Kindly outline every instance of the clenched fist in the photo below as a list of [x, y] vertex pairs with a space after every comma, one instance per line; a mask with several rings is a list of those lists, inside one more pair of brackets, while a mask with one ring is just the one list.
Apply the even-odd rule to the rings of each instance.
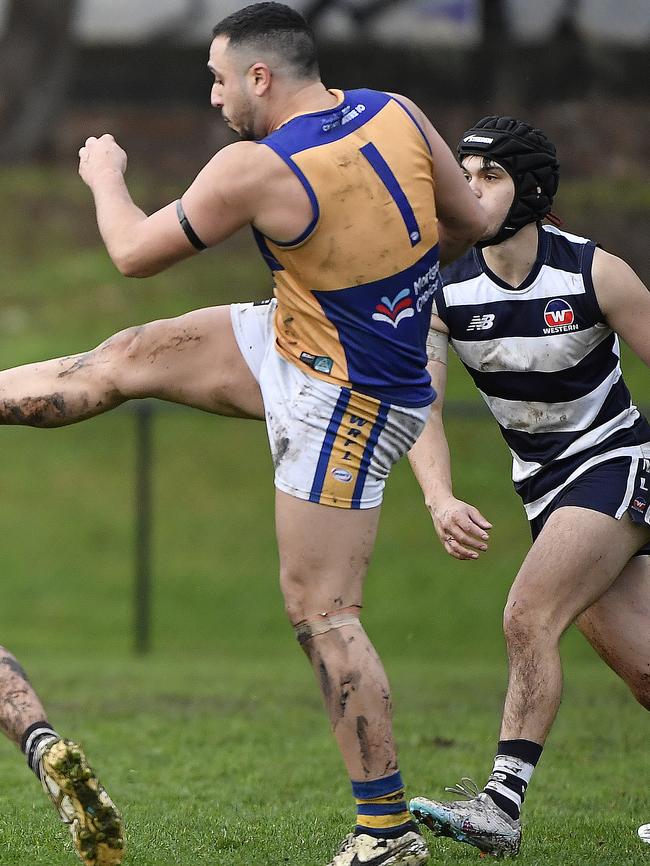
[[123, 175], [127, 167], [127, 156], [125, 152], [116, 142], [112, 135], [105, 134], [98, 138], [89, 137], [79, 151], [79, 173], [84, 182], [90, 187], [104, 171], [118, 172]]

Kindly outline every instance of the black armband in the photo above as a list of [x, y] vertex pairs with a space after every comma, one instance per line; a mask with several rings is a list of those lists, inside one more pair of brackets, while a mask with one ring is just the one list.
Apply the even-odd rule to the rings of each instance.
[[181, 226], [188, 240], [197, 250], [201, 251], [206, 249], [207, 245], [203, 243], [194, 230], [186, 216], [180, 198], [176, 203], [176, 211]]

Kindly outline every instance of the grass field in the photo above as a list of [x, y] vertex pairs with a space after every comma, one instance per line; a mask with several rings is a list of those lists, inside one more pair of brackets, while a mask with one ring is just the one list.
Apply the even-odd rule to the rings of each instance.
[[[2, 533], [3, 597], [0, 640], [22, 659], [61, 733], [81, 739], [108, 787], [125, 812], [129, 841], [126, 866], [272, 866], [324, 865], [352, 823], [351, 798], [311, 674], [284, 621], [273, 538], [271, 466], [262, 425], [179, 411], [159, 413], [155, 424], [154, 593], [153, 652], [143, 659], [132, 655], [132, 597], [134, 418], [124, 411], [56, 432], [3, 428]], [[449, 415], [457, 493], [475, 503], [494, 523], [491, 551], [478, 563], [456, 563], [441, 553], [407, 465], [397, 467], [388, 489], [377, 549], [368, 579], [364, 622], [384, 659], [393, 687], [401, 765], [411, 793], [436, 793], [466, 774], [482, 782], [490, 768], [506, 675], [499, 617], [507, 589], [528, 545], [527, 527], [509, 483], [508, 453], [484, 414], [470, 419]], [[4, 366], [89, 347], [119, 327], [213, 303], [264, 295], [268, 284], [247, 243], [235, 241], [223, 255], [206, 255], [150, 282], [134, 283], [118, 278], [98, 245], [86, 192], [57, 175], [27, 172], [20, 181], [0, 178], [0, 198], [15, 216], [0, 228], [0, 265], [5, 276], [0, 314], [0, 363]], [[648, 864], [650, 849], [635, 838], [637, 825], [650, 819], [647, 715], [576, 634], [568, 633], [563, 646], [567, 679], [564, 703], [527, 801], [522, 866]], [[63, 866], [76, 862], [64, 849], [65, 833], [12, 744], [0, 743], [0, 865], [5, 866]], [[477, 852], [433, 840], [433, 866], [477, 862]], [[633, 392], [647, 402], [647, 371], [628, 363]], [[471, 389], [455, 370], [448, 399], [470, 399]]]

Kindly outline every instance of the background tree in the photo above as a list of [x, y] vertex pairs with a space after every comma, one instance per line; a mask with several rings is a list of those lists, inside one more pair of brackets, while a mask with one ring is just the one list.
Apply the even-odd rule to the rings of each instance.
[[4, 34], [0, 43], [0, 79], [2, 86], [0, 93], [0, 161], [26, 161], [46, 151], [55, 120], [64, 104], [71, 75], [75, 44], [72, 25], [79, 0], [9, 0]]

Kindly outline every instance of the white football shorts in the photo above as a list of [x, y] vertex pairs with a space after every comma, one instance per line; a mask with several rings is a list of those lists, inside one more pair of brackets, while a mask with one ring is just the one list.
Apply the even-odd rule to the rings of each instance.
[[385, 482], [393, 465], [411, 448], [422, 430], [429, 413], [429, 407], [415, 408], [395, 406], [358, 392], [314, 377], [283, 358], [276, 350], [273, 323], [276, 300], [261, 303], [232, 304], [230, 308], [233, 331], [242, 355], [260, 386], [265, 409], [266, 424], [275, 470], [275, 486], [280, 490], [299, 499], [341, 508], [364, 509], [381, 505]]

